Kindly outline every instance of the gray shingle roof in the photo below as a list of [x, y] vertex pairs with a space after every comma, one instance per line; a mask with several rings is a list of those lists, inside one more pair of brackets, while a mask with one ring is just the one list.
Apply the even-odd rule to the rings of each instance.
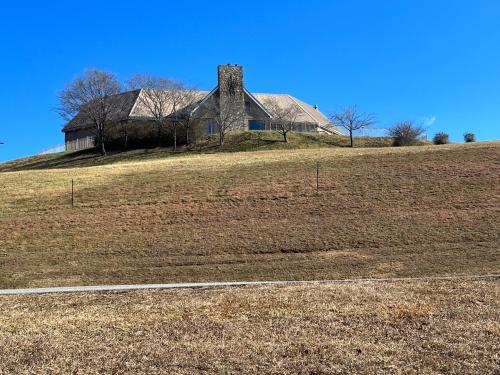
[[267, 101], [271, 100], [283, 108], [291, 106], [295, 106], [301, 111], [296, 120], [296, 121], [302, 123], [314, 123], [326, 130], [338, 134], [343, 135], [343, 132], [338, 127], [334, 126], [331, 122], [322, 112], [310, 105], [288, 94], [269, 94], [257, 93], [252, 95], [261, 102], [265, 106]]
[[[129, 118], [147, 118], [151, 117], [151, 113], [145, 104], [148, 100], [148, 96], [145, 94], [145, 90], [143, 88], [138, 95], [136, 101], [129, 114]], [[200, 101], [204, 99], [208, 95], [209, 91], [197, 91], [193, 92], [195, 96], [194, 100]], [[173, 112], [173, 108], [168, 106], [165, 110], [165, 116], [167, 116]], [[185, 103], [184, 106], [181, 105], [182, 108], [177, 108], [177, 110], [181, 110], [187, 105], [192, 104], [192, 100], [191, 103]]]
[[[112, 105], [113, 111], [110, 115], [110, 121], [114, 122], [118, 121], [127, 120], [132, 109], [137, 100], [140, 90], [135, 90], [109, 97], [110, 101]], [[80, 112], [62, 128], [63, 132], [90, 127], [93, 125], [85, 113]]]

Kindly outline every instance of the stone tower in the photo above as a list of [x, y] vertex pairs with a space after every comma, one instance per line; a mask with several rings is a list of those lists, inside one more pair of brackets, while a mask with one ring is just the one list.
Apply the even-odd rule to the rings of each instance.
[[245, 106], [243, 84], [243, 66], [229, 65], [218, 65], [219, 106], [220, 110], [225, 111], [232, 116], [235, 116], [236, 120], [234, 123], [233, 130], [247, 128], [245, 117]]

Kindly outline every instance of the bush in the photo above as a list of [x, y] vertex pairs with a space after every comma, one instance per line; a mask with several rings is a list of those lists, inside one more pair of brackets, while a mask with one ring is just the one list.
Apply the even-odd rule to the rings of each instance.
[[475, 135], [472, 133], [469, 132], [464, 134], [464, 141], [467, 143], [471, 142], [475, 142]]
[[449, 142], [449, 136], [448, 134], [443, 132], [438, 132], [440, 133], [436, 133], [433, 138], [433, 142], [435, 145], [439, 145], [446, 144]]
[[[105, 141], [106, 139], [106, 147], [110, 150], [117, 150], [151, 148], [157, 147], [159, 143], [158, 138], [158, 128], [156, 124], [152, 122], [136, 122], [132, 123], [115, 123], [109, 124], [106, 128]], [[198, 122], [193, 122], [189, 129], [189, 143], [196, 143], [204, 136], [202, 124]], [[161, 147], [170, 147], [174, 144], [174, 139], [171, 128], [164, 126], [161, 133]], [[186, 128], [179, 124], [177, 131], [177, 145], [182, 146], [186, 145]]]
[[394, 124], [388, 131], [389, 136], [393, 138], [393, 146], [407, 146], [416, 144], [422, 137], [426, 130], [421, 126], [417, 125], [410, 121], [402, 122]]

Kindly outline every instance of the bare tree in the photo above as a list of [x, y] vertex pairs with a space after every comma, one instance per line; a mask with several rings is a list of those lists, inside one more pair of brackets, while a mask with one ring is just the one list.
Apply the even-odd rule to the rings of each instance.
[[275, 126], [277, 132], [281, 134], [283, 137], [284, 142], [288, 142], [288, 133], [293, 130], [294, 125], [298, 117], [301, 113], [300, 109], [297, 105], [293, 104], [289, 104], [282, 106], [277, 100], [273, 98], [268, 98], [264, 103], [264, 105], [273, 116], [273, 118], [270, 123]]
[[123, 147], [126, 149], [128, 148], [129, 134], [127, 121], [121, 121], [117, 124], [119, 125], [119, 130], [122, 134], [124, 139]]
[[193, 125], [200, 119], [194, 110], [202, 97], [201, 93], [196, 89], [192, 88], [184, 91], [184, 99], [183, 101], [185, 104], [184, 108], [180, 111], [179, 116], [181, 120], [180, 122], [184, 128], [186, 139], [187, 146], [190, 142], [189, 132], [191, 131]]
[[171, 128], [174, 139], [174, 150], [177, 150], [177, 131], [179, 126], [184, 126], [186, 129], [186, 142], [188, 142], [188, 135], [189, 127], [193, 119], [191, 115], [191, 110], [196, 102], [199, 100], [199, 94], [197, 90], [193, 88], [186, 88], [182, 83], [177, 83], [171, 87], [169, 94], [171, 101], [172, 115], [171, 113], [169, 124]]
[[220, 106], [220, 97], [214, 95], [207, 100], [207, 101], [204, 105], [205, 113], [208, 112], [215, 123], [219, 136], [219, 145], [224, 146], [225, 136], [228, 131], [236, 129], [241, 123], [244, 114], [240, 108], [238, 98], [234, 95], [229, 95], [225, 97], [224, 104]]
[[238, 107], [231, 104], [229, 100], [225, 105], [219, 106], [219, 110], [215, 117], [215, 121], [217, 125], [219, 134], [219, 142], [220, 146], [223, 146], [225, 141], [225, 136], [227, 132], [234, 129], [241, 121], [243, 115]]
[[190, 135], [190, 131], [191, 131], [193, 125], [197, 119], [196, 118], [192, 113], [191, 111], [186, 111], [184, 116], [182, 118], [182, 124], [184, 128], [185, 132], [185, 137], [186, 145], [189, 145], [191, 141]]
[[142, 89], [142, 92], [138, 99], [143, 108], [148, 116], [152, 117], [157, 125], [158, 146], [161, 146], [162, 128], [167, 127], [171, 128], [174, 141], [174, 151], [177, 147], [177, 131], [179, 126], [183, 121], [186, 114], [183, 108], [190, 107], [198, 97], [196, 89], [188, 89], [180, 82], [166, 78], [158, 77], [147, 74], [134, 76], [128, 83], [129, 89]]
[[127, 82], [128, 89], [139, 89], [143, 90], [139, 96], [138, 101], [147, 116], [152, 118], [157, 127], [157, 132], [158, 148], [161, 144], [162, 132], [168, 121], [168, 117], [172, 112], [171, 101], [171, 97], [170, 93], [173, 87], [177, 85], [177, 82], [166, 78], [153, 76], [148, 74], [144, 74], [140, 75], [136, 75]]
[[105, 140], [105, 129], [114, 114], [120, 110], [120, 101], [112, 98], [116, 95], [122, 92], [122, 88], [114, 74], [94, 69], [85, 71], [83, 76], [77, 78], [66, 86], [66, 88], [59, 93], [59, 100], [60, 104], [56, 111], [66, 120], [69, 121], [78, 115], [81, 121], [93, 123], [93, 132], [96, 138], [97, 144], [100, 148], [102, 154], [106, 155]]
[[339, 113], [333, 113], [330, 117], [330, 119], [334, 125], [341, 127], [345, 129], [349, 132], [350, 142], [350, 147], [353, 147], [353, 132], [363, 129], [370, 128], [376, 122], [375, 117], [372, 113], [359, 112], [356, 106], [352, 106], [343, 108]]

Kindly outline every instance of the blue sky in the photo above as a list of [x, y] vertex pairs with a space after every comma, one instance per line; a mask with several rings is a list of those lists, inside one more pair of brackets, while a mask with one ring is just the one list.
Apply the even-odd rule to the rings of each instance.
[[356, 104], [362, 110], [376, 113], [378, 120], [377, 128], [386, 128], [397, 120], [414, 120], [427, 126], [430, 138], [437, 131], [449, 132], [452, 141], [461, 142], [464, 131], [473, 131], [479, 140], [500, 139], [500, 0], [459, 1], [417, 0], [383, 1], [189, 1], [55, 1], [48, 2], [18, 1], [1, 4], [0, 20], [1, 76], [0, 107], [2, 115], [0, 125], [0, 161], [30, 155], [63, 142], [61, 127], [64, 123], [53, 110], [57, 105], [57, 92], [86, 68], [97, 68], [112, 71], [125, 81], [134, 73], [147, 72], [185, 81], [202, 89], [212, 89], [216, 83], [217, 64], [236, 63], [244, 65], [246, 87], [254, 92], [288, 93], [319, 107], [326, 114], [345, 105]]

